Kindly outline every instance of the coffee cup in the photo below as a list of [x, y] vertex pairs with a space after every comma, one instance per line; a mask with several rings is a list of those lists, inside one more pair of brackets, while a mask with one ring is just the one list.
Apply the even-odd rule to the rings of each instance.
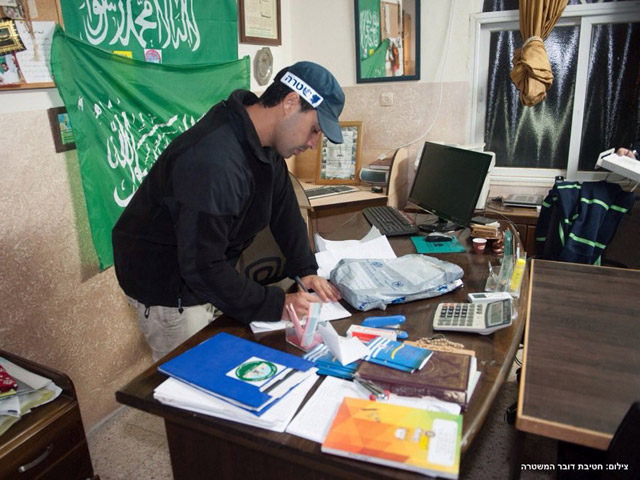
[[473, 249], [474, 253], [478, 254], [482, 254], [484, 253], [486, 249], [487, 241], [485, 238], [473, 238], [472, 245], [473, 243]]

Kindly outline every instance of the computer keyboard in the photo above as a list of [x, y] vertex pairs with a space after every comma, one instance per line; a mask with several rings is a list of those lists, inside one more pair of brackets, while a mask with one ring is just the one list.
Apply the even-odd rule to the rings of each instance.
[[417, 234], [419, 232], [417, 226], [413, 224], [401, 213], [395, 207], [389, 206], [365, 207], [362, 212], [369, 223], [373, 226], [377, 227], [383, 235], [390, 236], [396, 236]]
[[345, 185], [332, 185], [330, 186], [316, 187], [304, 190], [306, 194], [309, 199], [314, 198], [325, 197], [327, 196], [354, 192], [359, 190], [357, 187]]

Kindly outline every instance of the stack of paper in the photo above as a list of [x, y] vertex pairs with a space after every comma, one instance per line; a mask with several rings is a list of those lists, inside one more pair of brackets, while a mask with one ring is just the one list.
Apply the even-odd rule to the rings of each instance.
[[257, 416], [241, 408], [232, 405], [200, 390], [175, 379], [170, 378], [158, 386], [154, 392], [154, 398], [164, 404], [191, 411], [208, 415], [278, 432], [283, 432], [307, 394], [315, 383], [318, 377], [314, 375], [306, 379], [261, 416]]
[[29, 413], [31, 409], [52, 401], [59, 396], [62, 391], [52, 380], [33, 373], [1, 357], [0, 358], [0, 364], [13, 379], [18, 383], [18, 390], [13, 394], [3, 396], [0, 400], [0, 435], [4, 433], [8, 428], [21, 418], [22, 415]]
[[[270, 410], [283, 401], [294, 412], [317, 377], [313, 363], [299, 357], [225, 333], [220, 333], [158, 367], [160, 371], [172, 377], [175, 381], [165, 382], [156, 389], [153, 396], [159, 401], [183, 408], [234, 420], [241, 417], [245, 423], [271, 429], [284, 428], [287, 421], [288, 409], [283, 413], [281, 409]], [[245, 412], [238, 417], [238, 410]]]

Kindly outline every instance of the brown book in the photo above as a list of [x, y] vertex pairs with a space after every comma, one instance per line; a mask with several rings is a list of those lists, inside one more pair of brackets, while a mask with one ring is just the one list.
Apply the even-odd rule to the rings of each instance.
[[458, 403], [465, 409], [469, 401], [476, 379], [476, 362], [475, 357], [469, 355], [439, 351], [435, 351], [422, 369], [411, 373], [404, 372], [369, 362], [363, 361], [358, 368], [356, 376], [373, 382], [392, 393], [399, 395], [416, 397], [431, 396], [443, 400]]

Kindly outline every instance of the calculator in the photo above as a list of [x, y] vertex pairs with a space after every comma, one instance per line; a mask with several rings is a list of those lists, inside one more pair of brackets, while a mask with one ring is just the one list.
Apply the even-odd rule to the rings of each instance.
[[439, 304], [434, 315], [433, 330], [442, 330], [475, 333], [486, 335], [492, 333], [496, 330], [510, 326], [512, 322], [512, 300], [503, 300], [490, 303], [443, 303]]

